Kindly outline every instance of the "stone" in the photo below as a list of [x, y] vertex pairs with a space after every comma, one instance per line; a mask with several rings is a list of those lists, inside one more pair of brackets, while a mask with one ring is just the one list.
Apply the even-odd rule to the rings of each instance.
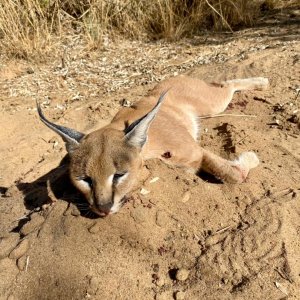
[[138, 223], [142, 223], [146, 221], [147, 217], [146, 211], [142, 207], [138, 207], [132, 211], [131, 214], [132, 218]]
[[9, 255], [9, 258], [13, 259], [17, 259], [25, 255], [25, 254], [28, 250], [30, 246], [29, 240], [27, 239], [23, 239], [17, 246]]
[[18, 233], [11, 233], [5, 237], [1, 237], [0, 240], [0, 259], [2, 259], [8, 256], [12, 250], [16, 247], [20, 239], [20, 238]]
[[77, 217], [81, 215], [81, 214], [77, 206], [73, 205], [72, 204], [71, 215]]
[[33, 232], [40, 228], [40, 226], [44, 223], [45, 219], [44, 217], [38, 214], [32, 214], [31, 217], [30, 221], [24, 224], [25, 225], [21, 228], [20, 233], [24, 236], [28, 235], [28, 234]]
[[176, 279], [180, 281], [184, 281], [188, 279], [189, 274], [189, 270], [182, 268], [183, 269], [179, 269], [176, 274]]
[[95, 295], [97, 292], [99, 284], [99, 279], [95, 277], [91, 277], [90, 281], [89, 282], [89, 286], [87, 290], [87, 293], [91, 295]]
[[155, 280], [157, 281], [155, 282], [157, 286], [162, 287], [165, 283], [165, 279], [161, 276], [157, 279], [159, 280]]
[[183, 194], [181, 202], [182, 201], [184, 203], [188, 202], [190, 199], [191, 195], [190, 191], [187, 191]]
[[151, 184], [157, 182], [159, 179], [159, 177], [155, 177], [153, 178], [148, 182]]
[[95, 234], [99, 232], [100, 231], [100, 227], [98, 223], [97, 222], [95, 223], [90, 227], [89, 227], [88, 231], [93, 234]]
[[20, 257], [17, 261], [17, 266], [20, 271], [24, 271], [26, 267], [27, 260], [27, 256], [23, 255], [25, 256]]
[[156, 214], [156, 224], [161, 227], [165, 227], [167, 225], [169, 217], [166, 211], [162, 210], [158, 210]]
[[175, 299], [178, 300], [184, 300], [185, 298], [185, 293], [181, 291], [179, 291], [175, 293]]
[[140, 194], [145, 195], [149, 194], [151, 192], [143, 188], [140, 190]]

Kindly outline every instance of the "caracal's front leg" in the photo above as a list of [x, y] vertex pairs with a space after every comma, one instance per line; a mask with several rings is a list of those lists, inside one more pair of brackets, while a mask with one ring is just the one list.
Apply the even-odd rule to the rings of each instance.
[[245, 152], [240, 155], [238, 159], [231, 161], [222, 158], [218, 156], [207, 150], [203, 149], [203, 153], [202, 160], [201, 169], [211, 174], [225, 182], [234, 183], [239, 183], [244, 182], [250, 170], [255, 167], [259, 165], [259, 160], [254, 152]]

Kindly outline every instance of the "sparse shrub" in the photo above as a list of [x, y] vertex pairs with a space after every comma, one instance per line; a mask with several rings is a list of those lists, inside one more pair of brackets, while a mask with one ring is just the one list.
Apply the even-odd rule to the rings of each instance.
[[61, 42], [66, 34], [81, 34], [92, 47], [97, 47], [101, 45], [103, 34], [108, 34], [116, 36], [121, 35], [126, 38], [141, 39], [159, 39], [163, 38], [173, 40], [199, 33], [202, 29], [215, 30], [228, 30], [232, 31], [242, 26], [250, 26], [254, 24], [261, 11], [262, 3], [269, 9], [296, 5], [298, 0], [168, 0], [47, 0], [5, 0], [0, 2], [0, 51], [12, 55], [23, 58], [40, 57], [47, 55]]

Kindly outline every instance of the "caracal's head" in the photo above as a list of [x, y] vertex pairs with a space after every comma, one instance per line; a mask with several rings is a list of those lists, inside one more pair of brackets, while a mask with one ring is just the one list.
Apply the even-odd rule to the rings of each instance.
[[91, 209], [100, 216], [105, 216], [112, 213], [116, 213], [122, 206], [126, 199], [126, 195], [132, 190], [137, 183], [142, 166], [142, 162], [141, 151], [147, 140], [147, 134], [150, 125], [157, 113], [166, 93], [163, 93], [154, 108], [148, 113], [128, 126], [124, 131], [114, 129], [108, 126], [86, 135], [71, 129], [52, 123], [45, 118], [38, 103], [37, 105], [38, 111], [41, 121], [61, 136], [65, 142], [67, 150], [70, 156], [70, 176], [73, 183], [82, 193], [85, 197]]

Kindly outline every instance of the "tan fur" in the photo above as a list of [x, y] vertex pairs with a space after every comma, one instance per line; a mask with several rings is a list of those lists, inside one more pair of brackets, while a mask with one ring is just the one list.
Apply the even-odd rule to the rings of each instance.
[[[236, 161], [228, 161], [202, 148], [197, 141], [198, 131], [197, 116], [201, 116], [220, 113], [225, 110], [230, 102], [235, 91], [247, 89], [262, 89], [268, 85], [268, 80], [264, 78], [253, 78], [227, 81], [219, 84], [215, 83], [209, 84], [203, 81], [185, 76], [178, 76], [159, 83], [148, 95], [130, 107], [122, 108], [108, 125], [83, 137], [78, 144], [72, 145], [70, 153], [71, 160], [70, 169], [70, 175], [73, 183], [85, 196], [92, 209], [100, 215], [104, 215], [117, 212], [122, 204], [122, 199], [131, 191], [138, 180], [144, 159], [158, 158], [170, 164], [188, 168], [197, 171], [202, 169], [212, 174], [226, 182], [235, 183], [242, 183], [248, 175], [250, 169], [256, 167], [259, 162], [254, 152], [244, 152]], [[147, 117], [139, 123], [140, 127], [136, 126], [133, 133], [123, 134], [128, 126], [151, 111], [164, 91], [168, 91], [163, 101], [155, 110], [152, 115]], [[115, 173], [125, 175], [117, 180], [113, 180]], [[148, 138], [146, 144], [142, 141], [144, 137]], [[92, 186], [84, 180], [92, 180]]]

